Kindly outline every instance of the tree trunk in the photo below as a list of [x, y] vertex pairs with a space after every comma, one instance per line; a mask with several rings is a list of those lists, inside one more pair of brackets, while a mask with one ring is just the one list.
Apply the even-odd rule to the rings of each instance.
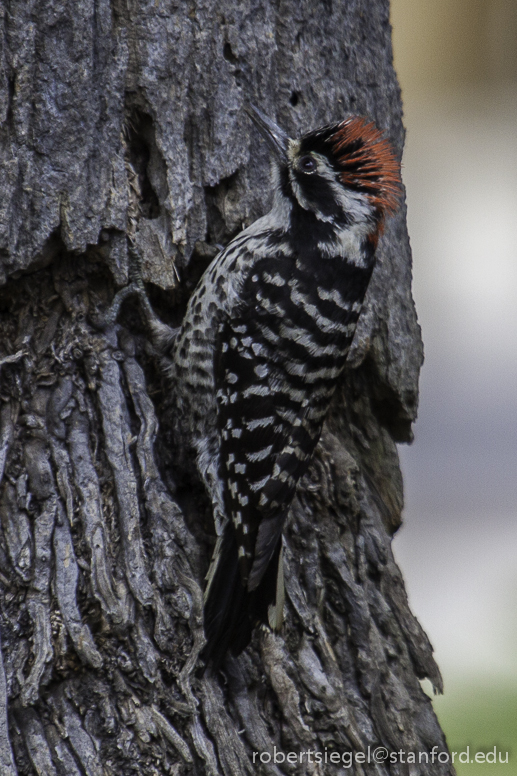
[[[202, 672], [197, 658], [203, 643], [202, 590], [213, 538], [205, 493], [187, 488], [167, 464], [167, 425], [161, 411], [167, 391], [135, 300], [126, 300], [116, 321], [101, 329], [98, 324], [117, 291], [129, 283], [128, 237], [138, 245], [150, 300], [163, 321], [177, 326], [196, 280], [218, 247], [267, 210], [270, 190], [268, 152], [241, 109], [250, 99], [293, 135], [354, 112], [374, 118], [402, 152], [401, 99], [392, 65], [388, 0], [199, 0], [140, 2], [133, 0], [11, 0], [2, 17], [1, 106], [2, 203], [0, 213], [0, 370], [0, 637], [0, 771], [2, 775], [85, 776], [183, 774], [342, 774], [349, 757], [353, 774], [450, 774], [444, 738], [418, 680], [428, 676], [438, 690], [442, 682], [428, 640], [409, 609], [402, 579], [389, 544], [401, 521], [402, 487], [395, 441], [410, 441], [422, 347], [411, 294], [411, 263], [404, 211], [389, 222], [346, 372], [311, 467], [300, 486], [285, 535], [286, 617], [281, 635], [257, 627], [251, 646], [237, 659], [228, 658], [221, 673]], [[375, 761], [375, 747], [416, 754], [416, 765]], [[418, 764], [434, 748], [434, 763]]]

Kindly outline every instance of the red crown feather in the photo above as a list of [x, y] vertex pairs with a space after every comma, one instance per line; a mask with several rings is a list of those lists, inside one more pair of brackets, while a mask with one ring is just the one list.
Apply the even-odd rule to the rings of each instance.
[[362, 191], [368, 198], [371, 204], [386, 214], [392, 214], [397, 210], [401, 193], [401, 180], [400, 165], [389, 142], [375, 124], [362, 117], [351, 117], [340, 123], [336, 131], [329, 139], [336, 159], [341, 172], [340, 177], [345, 186]]

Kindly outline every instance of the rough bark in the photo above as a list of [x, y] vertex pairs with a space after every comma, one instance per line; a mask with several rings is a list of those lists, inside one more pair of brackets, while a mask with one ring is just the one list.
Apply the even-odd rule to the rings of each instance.
[[[427, 638], [408, 608], [402, 577], [393, 559], [389, 540], [401, 521], [402, 487], [395, 442], [410, 440], [422, 350], [411, 294], [411, 265], [404, 211], [389, 223], [347, 370], [312, 466], [300, 487], [285, 538], [287, 596], [285, 625], [280, 636], [257, 628], [251, 647], [217, 674], [200, 672], [197, 657], [202, 644], [202, 590], [212, 538], [205, 494], [185, 487], [169, 468], [159, 423], [165, 390], [136, 302], [127, 299], [116, 322], [101, 330], [97, 324], [118, 290], [129, 282], [127, 239], [131, 235], [141, 252], [149, 296], [164, 322], [178, 324], [190, 291], [216, 248], [268, 208], [268, 152], [248, 123], [241, 106], [250, 99], [294, 134], [353, 112], [373, 117], [402, 152], [401, 102], [392, 63], [388, 0], [186, 0], [182, 2], [119, 0], [11, 0], [3, 9], [0, 89], [2, 185], [0, 217], [0, 478], [0, 770], [2, 775], [83, 776], [182, 774], [238, 776], [249, 773], [345, 773], [329, 759], [331, 752], [367, 752], [379, 746], [409, 752], [446, 751], [444, 739], [419, 680], [427, 676], [439, 690], [442, 682]], [[359, 774], [453, 774], [447, 764], [411, 765], [365, 762], [345, 772]], [[274, 745], [281, 753], [315, 750], [327, 755], [327, 765], [262, 762], [253, 752], [272, 753]]]

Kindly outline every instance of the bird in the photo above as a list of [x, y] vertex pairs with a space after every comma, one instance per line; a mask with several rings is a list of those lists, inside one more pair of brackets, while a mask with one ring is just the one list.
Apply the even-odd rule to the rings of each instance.
[[292, 138], [255, 106], [246, 106], [248, 114], [272, 150], [271, 176], [273, 193], [271, 210], [242, 231], [212, 260], [192, 294], [181, 327], [167, 356], [166, 368], [172, 389], [175, 423], [194, 456], [196, 467], [211, 501], [217, 539], [207, 576], [204, 603], [205, 646], [201, 657], [219, 667], [229, 650], [237, 656], [250, 642], [254, 627], [260, 622], [278, 631], [282, 623], [284, 601], [282, 561], [283, 531], [299, 481], [310, 465], [333, 395], [345, 365], [375, 261], [375, 251], [387, 217], [397, 212], [401, 194], [400, 163], [390, 142], [369, 118], [354, 115]]

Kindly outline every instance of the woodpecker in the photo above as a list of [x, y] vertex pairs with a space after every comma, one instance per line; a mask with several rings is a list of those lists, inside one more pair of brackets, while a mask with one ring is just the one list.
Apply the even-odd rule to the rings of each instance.
[[230, 647], [237, 655], [249, 643], [253, 627], [260, 621], [279, 628], [283, 610], [282, 533], [298, 482], [310, 464], [334, 391], [345, 364], [375, 260], [375, 251], [386, 217], [396, 211], [401, 190], [400, 167], [391, 145], [374, 123], [356, 115], [293, 139], [254, 106], [246, 110], [274, 151], [272, 209], [233, 239], [211, 263], [195, 289], [170, 354], [168, 368], [173, 388], [175, 413], [180, 430], [194, 452], [198, 470], [212, 501], [217, 540], [207, 579], [204, 608], [206, 644], [203, 657], [219, 665]]

